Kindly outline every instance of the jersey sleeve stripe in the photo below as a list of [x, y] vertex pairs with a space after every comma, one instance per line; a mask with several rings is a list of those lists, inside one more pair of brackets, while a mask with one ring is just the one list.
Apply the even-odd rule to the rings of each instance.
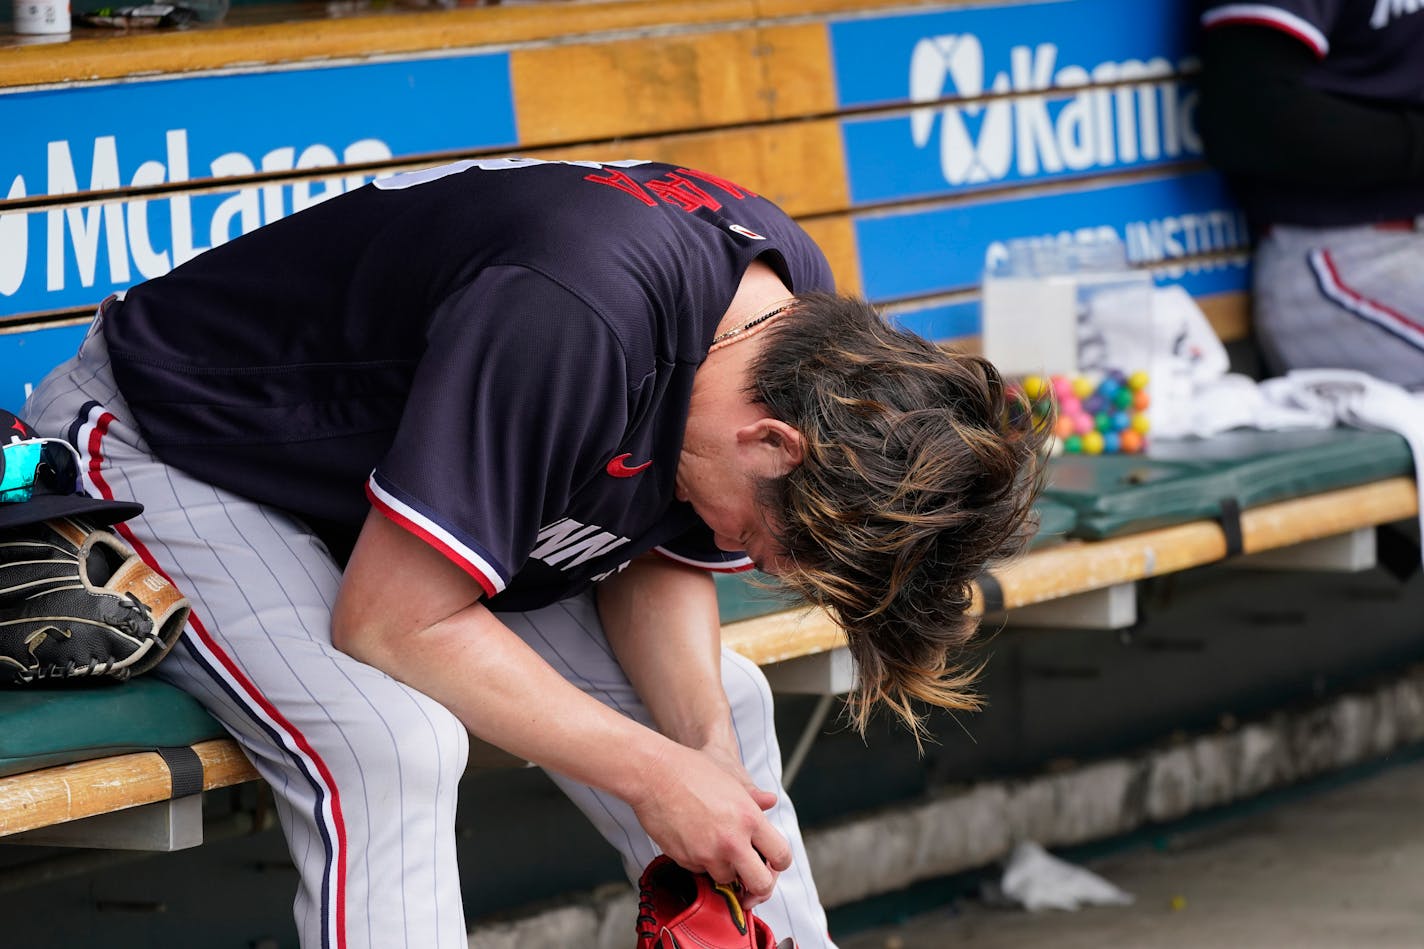
[[751, 558], [746, 556], [729, 560], [723, 561], [694, 558], [679, 554], [662, 547], [654, 547], [655, 552], [673, 561], [719, 573], [731, 573], [742, 572], [753, 569], [755, 565]]
[[1201, 20], [1203, 27], [1208, 28], [1230, 24], [1246, 24], [1266, 26], [1282, 31], [1300, 40], [1311, 47], [1317, 57], [1323, 59], [1329, 51], [1329, 39], [1319, 28], [1302, 17], [1268, 4], [1239, 3], [1219, 6], [1203, 14]]
[[433, 546], [478, 582], [488, 596], [493, 597], [508, 585], [491, 560], [469, 545], [455, 537], [451, 532], [382, 486], [374, 474], [367, 481], [367, 497], [382, 514]]

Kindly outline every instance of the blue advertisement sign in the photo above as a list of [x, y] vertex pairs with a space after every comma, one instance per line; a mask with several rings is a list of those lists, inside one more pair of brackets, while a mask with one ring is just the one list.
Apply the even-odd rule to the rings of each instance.
[[[1056, 0], [1049, 2], [974, 7], [832, 23], [830, 35], [841, 107], [910, 106], [893, 114], [846, 119], [841, 122], [853, 202], [866, 203], [948, 193], [1002, 183], [1037, 181], [1112, 169], [1146, 167], [1201, 155], [1202, 149], [1195, 127], [1196, 90], [1177, 76], [1192, 67], [1195, 26], [1192, 0]], [[968, 105], [959, 100], [991, 96]]]
[[82, 325], [50, 327], [13, 333], [0, 333], [0, 383], [0, 407], [18, 414], [32, 388], [39, 383], [51, 368], [75, 355], [89, 327], [86, 323]]
[[1249, 246], [1245, 217], [1230, 199], [1224, 180], [1212, 171], [1200, 171], [1192, 174], [1124, 183], [1108, 183], [1082, 190], [1055, 194], [1021, 195], [863, 215], [855, 221], [864, 292], [870, 300], [885, 302], [978, 287], [987, 259], [1006, 254], [1009, 240], [1084, 243], [1115, 239], [1124, 243], [1130, 263], [1159, 268], [1159, 282], [1178, 282], [1194, 296], [1246, 288], [1246, 266], [1241, 260], [1201, 260], [1202, 255], [1242, 252]]
[[887, 314], [888, 319], [897, 326], [931, 341], [944, 342], [978, 334], [981, 330], [980, 303], [977, 299], [926, 306]]
[[[433, 152], [515, 144], [517, 136], [508, 53], [499, 53], [238, 74], [182, 77], [0, 94], [0, 198], [13, 199], [325, 167]], [[371, 180], [358, 174], [198, 195], [186, 195], [0, 215], [0, 316], [95, 304], [110, 293], [165, 272], [210, 247]]]

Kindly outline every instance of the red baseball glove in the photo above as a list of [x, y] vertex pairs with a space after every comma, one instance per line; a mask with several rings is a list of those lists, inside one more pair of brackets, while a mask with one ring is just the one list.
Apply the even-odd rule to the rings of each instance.
[[638, 949], [796, 949], [793, 940], [788, 938], [777, 944], [769, 925], [743, 909], [734, 886], [717, 884], [707, 874], [693, 874], [663, 854], [647, 866], [639, 882], [640, 898], [637, 923]]

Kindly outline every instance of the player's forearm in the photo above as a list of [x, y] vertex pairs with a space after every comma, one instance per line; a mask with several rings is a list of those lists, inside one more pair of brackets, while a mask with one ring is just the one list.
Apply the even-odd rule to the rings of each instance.
[[607, 707], [570, 684], [481, 604], [475, 604], [428, 627], [392, 637], [375, 630], [343, 636], [340, 645], [345, 651], [427, 695], [451, 710], [471, 733], [511, 753], [632, 802], [643, 785], [638, 776], [656, 771], [668, 740]]
[[626, 674], [661, 730], [676, 741], [692, 747], [734, 743], [728, 706], [721, 678], [720, 628], [714, 583], [706, 571], [688, 568], [651, 553], [633, 562], [625, 570], [601, 584], [598, 591], [599, 611], [609, 642]]
[[437, 700], [455, 713], [472, 733], [504, 749], [626, 799], [638, 792], [637, 775], [645, 768], [653, 768], [672, 742], [602, 705], [566, 681], [482, 604], [476, 581], [419, 538], [373, 510], [369, 516], [348, 563], [332, 617], [333, 645]]

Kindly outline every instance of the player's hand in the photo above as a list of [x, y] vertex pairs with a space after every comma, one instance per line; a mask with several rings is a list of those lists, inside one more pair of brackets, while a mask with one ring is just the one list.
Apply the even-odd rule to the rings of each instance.
[[[777, 793], [759, 788], [746, 769], [735, 747], [716, 742], [710, 742], [699, 749], [740, 782], [763, 811], [770, 810], [777, 802], [778, 798]], [[749, 909], [764, 901], [770, 894], [769, 888], [766, 895], [754, 895], [743, 882], [743, 892], [741, 901], [745, 908]], [[773, 868], [773, 888], [777, 877], [782, 868]]]
[[718, 883], [741, 882], [743, 906], [750, 908], [766, 900], [774, 889], [778, 873], [790, 866], [791, 850], [786, 840], [768, 821], [762, 811], [776, 802], [775, 794], [757, 789], [737, 760], [733, 769], [723, 753], [715, 755], [669, 743], [647, 779], [638, 798], [629, 801], [642, 825], [663, 851], [688, 870], [707, 873]]

